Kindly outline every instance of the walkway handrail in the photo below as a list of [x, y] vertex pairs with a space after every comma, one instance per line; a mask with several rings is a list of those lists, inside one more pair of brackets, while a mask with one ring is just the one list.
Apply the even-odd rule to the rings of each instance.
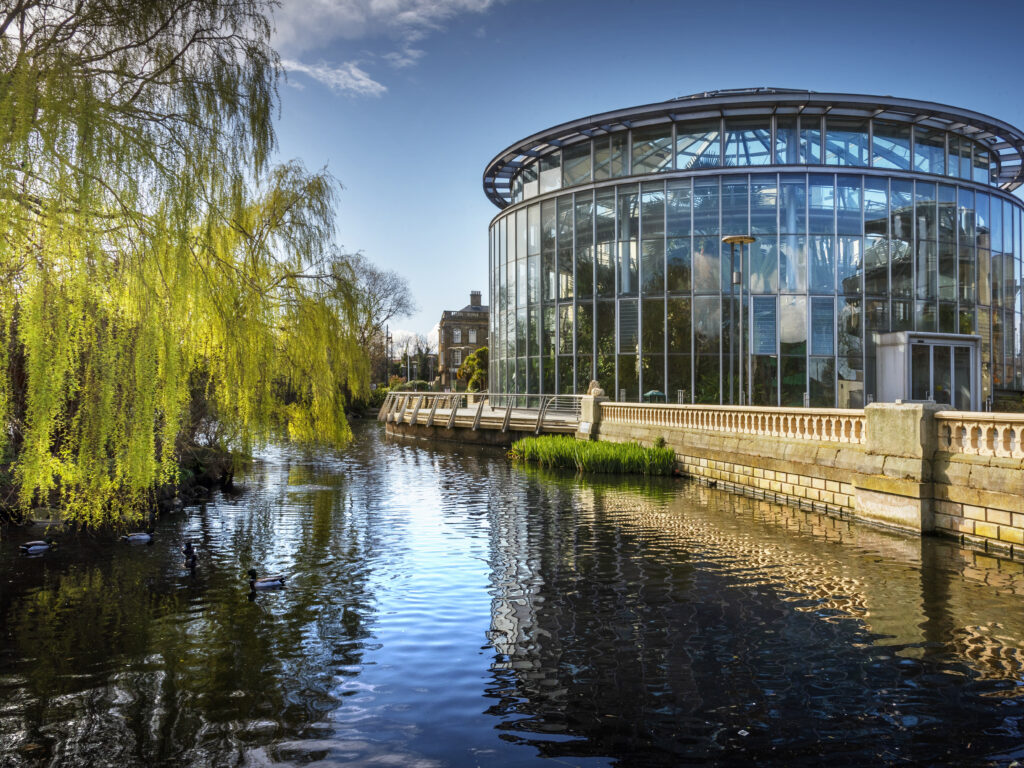
[[781, 437], [785, 438], [860, 444], [866, 442], [866, 417], [863, 409], [830, 409], [729, 406], [678, 405], [604, 402], [601, 406], [601, 420], [645, 426], [655, 426]]
[[1022, 440], [1024, 432], [1024, 414], [953, 411], [940, 411], [935, 414], [939, 450], [968, 455], [1024, 459]]

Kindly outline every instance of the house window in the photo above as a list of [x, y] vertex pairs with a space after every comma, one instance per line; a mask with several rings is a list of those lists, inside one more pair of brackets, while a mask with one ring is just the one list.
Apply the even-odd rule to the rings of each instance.
[[468, 329], [468, 342], [471, 344], [477, 344], [477, 329]]
[[452, 362], [453, 366], [460, 366], [462, 362], [462, 349], [453, 349], [452, 352]]
[[455, 345], [461, 343], [461, 328], [454, 328], [452, 331], [452, 340]]

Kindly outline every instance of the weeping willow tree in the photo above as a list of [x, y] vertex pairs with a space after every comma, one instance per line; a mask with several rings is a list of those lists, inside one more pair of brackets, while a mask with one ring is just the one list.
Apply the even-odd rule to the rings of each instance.
[[350, 262], [330, 248], [336, 185], [326, 172], [310, 173], [297, 164], [270, 166], [279, 61], [270, 45], [269, 3], [257, 0], [16, 0], [0, 13], [0, 415], [0, 449], [20, 508], [58, 502], [67, 518], [88, 526], [135, 521], [150, 504], [154, 487], [175, 482], [190, 415], [200, 398], [216, 416], [218, 441], [239, 452], [274, 438], [339, 446], [350, 438], [341, 393], [364, 391], [368, 364], [351, 329], [357, 305]]

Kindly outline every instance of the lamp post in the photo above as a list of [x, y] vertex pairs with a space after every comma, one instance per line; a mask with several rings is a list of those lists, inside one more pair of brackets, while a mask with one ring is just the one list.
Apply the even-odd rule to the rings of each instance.
[[[730, 396], [732, 391], [733, 371], [732, 335], [735, 329], [735, 303], [733, 299], [734, 286], [739, 285], [740, 303], [740, 315], [739, 320], [741, 327], [743, 322], [743, 288], [742, 281], [744, 272], [743, 255], [743, 246], [754, 242], [755, 238], [749, 235], [729, 235], [722, 238], [722, 242], [730, 245], [730, 271], [731, 275], [730, 294]], [[745, 362], [743, 354], [743, 336], [742, 327], [739, 336], [739, 384], [738, 388], [739, 404], [744, 405], [744, 372]], [[735, 245], [740, 244], [740, 270], [735, 269]]]

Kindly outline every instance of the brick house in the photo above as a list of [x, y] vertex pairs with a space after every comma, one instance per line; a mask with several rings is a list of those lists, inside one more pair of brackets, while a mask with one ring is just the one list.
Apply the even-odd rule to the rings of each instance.
[[481, 293], [473, 290], [470, 294], [470, 304], [459, 310], [449, 310], [443, 312], [439, 325], [438, 351], [440, 384], [442, 389], [456, 389], [458, 382], [456, 374], [459, 367], [466, 357], [480, 348], [488, 345], [488, 333], [489, 317], [488, 306], [481, 304]]

